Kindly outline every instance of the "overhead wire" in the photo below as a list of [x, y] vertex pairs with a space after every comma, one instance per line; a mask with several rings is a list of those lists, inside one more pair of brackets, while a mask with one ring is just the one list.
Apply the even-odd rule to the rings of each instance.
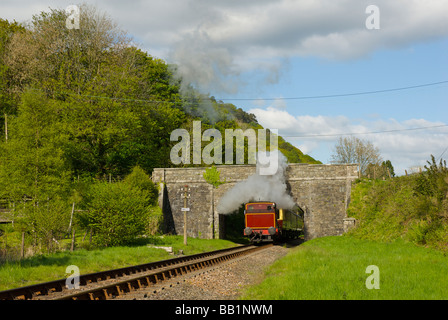
[[302, 138], [313, 137], [330, 137], [334, 136], [355, 135], [374, 134], [387, 133], [396, 132], [411, 131], [418, 130], [431, 129], [444, 127], [448, 127], [448, 125], [438, 125], [434, 126], [419, 127], [411, 128], [400, 129], [384, 130], [379, 131], [361, 132], [342, 133], [330, 134], [322, 134], [300, 135], [280, 135], [283, 137], [287, 137], [294, 138], [298, 137]]
[[[443, 81], [435, 82], [411, 86], [387, 89], [360, 92], [339, 94], [310, 96], [291, 97], [281, 98], [283, 100], [294, 100], [317, 99], [332, 98], [352, 96], [374, 94], [406, 90], [438, 85], [448, 83], [448, 79]], [[326, 137], [354, 135], [377, 134], [385, 133], [409, 131], [440, 128], [443, 127], [448, 127], [448, 125], [437, 125], [435, 126], [431, 126], [411, 128], [375, 131], [367, 132], [354, 132], [330, 134], [291, 135], [282, 135], [282, 137], [289, 138], [303, 138]], [[103, 99], [108, 99], [117, 101], [134, 102], [159, 103], [166, 103], [181, 104], [185, 102], [183, 99], [180, 101], [162, 101], [156, 100], [136, 99], [122, 98], [99, 96], [66, 93], [63, 94], [79, 96], [88, 98]], [[280, 98], [234, 98], [214, 99], [218, 101], [250, 101], [263, 100], [268, 101], [277, 100]], [[442, 155], [447, 151], [448, 147], [442, 154]], [[205, 100], [203, 96], [201, 99]]]
[[[443, 84], [448, 84], [448, 79], [443, 81], [435, 82], [411, 86], [370, 91], [359, 92], [338, 94], [309, 96], [290, 97], [274, 98], [270, 97], [266, 98], [213, 98], [217, 101], [253, 101], [262, 100], [266, 101], [285, 100], [294, 100], [317, 99], [332, 98], [353, 96], [374, 94], [390, 92], [398, 91], [407, 90], [438, 85]], [[130, 102], [134, 101], [136, 102], [159, 103], [180, 103], [184, 101], [169, 101], [155, 100], [137, 99], [123, 98], [102, 96], [86, 95], [72, 93], [62, 92], [57, 92], [55, 93], [65, 94], [73, 96], [80, 96], [89, 98], [104, 99], [108, 99], [112, 100]], [[208, 98], [201, 97], [201, 100], [205, 100]]]
[[445, 149], [439, 157], [438, 157], [437, 161], [439, 161], [443, 158], [442, 157], [447, 150], [448, 150], [448, 145], [446, 149], [445, 147]]
[[229, 101], [253, 101], [262, 100], [267, 101], [280, 100], [278, 99], [285, 100], [295, 100], [316, 99], [333, 98], [342, 97], [362, 95], [376, 94], [381, 93], [398, 91], [414, 89], [418, 88], [438, 85], [448, 83], [448, 79], [443, 81], [423, 84], [396, 88], [379, 90], [350, 93], [338, 94], [326, 95], [306, 96], [279, 98], [230, 98], [218, 99], [216, 100]]

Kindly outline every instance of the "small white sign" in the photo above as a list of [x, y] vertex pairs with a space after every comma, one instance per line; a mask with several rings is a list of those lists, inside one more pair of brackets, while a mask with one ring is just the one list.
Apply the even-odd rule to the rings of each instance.
[[190, 211], [190, 208], [181, 208], [181, 211]]

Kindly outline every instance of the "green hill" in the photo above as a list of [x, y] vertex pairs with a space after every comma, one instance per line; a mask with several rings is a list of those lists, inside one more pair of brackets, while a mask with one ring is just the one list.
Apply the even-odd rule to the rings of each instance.
[[[101, 14], [97, 8], [85, 4], [80, 6], [80, 29], [66, 28], [67, 13], [62, 9], [54, 9], [36, 14], [26, 26], [0, 19], [0, 199], [15, 223], [1, 227], [0, 236], [5, 232], [9, 236], [0, 238], [2, 248], [21, 242], [22, 231], [25, 236], [25, 242], [36, 250], [54, 251], [57, 242], [71, 235], [72, 229], [90, 236], [97, 245], [110, 245], [132, 241], [136, 236], [158, 233], [162, 214], [157, 206], [157, 193], [149, 175], [155, 167], [175, 167], [170, 157], [171, 151], [178, 141], [171, 141], [172, 131], [185, 128], [191, 135], [194, 121], [201, 121], [202, 131], [212, 128], [218, 129], [224, 138], [225, 129], [260, 129], [255, 116], [232, 104], [228, 104], [200, 92], [174, 74], [176, 68], [142, 50], [105, 14]], [[279, 137], [279, 148], [291, 162], [318, 162]], [[202, 143], [202, 149], [209, 144]]]
[[[204, 95], [174, 74], [176, 67], [154, 57], [135, 46], [130, 38], [105, 15], [99, 15], [96, 8], [83, 4], [80, 9], [83, 27], [78, 30], [66, 28], [66, 10], [55, 9], [35, 15], [27, 27], [0, 18], [0, 127], [0, 140], [3, 144], [7, 140], [12, 144], [0, 146], [3, 155], [21, 150], [22, 160], [38, 146], [43, 156], [57, 156], [61, 166], [71, 176], [122, 176], [128, 174], [136, 164], [149, 172], [155, 167], [171, 167], [170, 152], [175, 142], [170, 141], [170, 133], [177, 128], [191, 129], [193, 120], [200, 120], [203, 124], [203, 129], [216, 128], [224, 133], [225, 129], [263, 128], [258, 124], [255, 116], [234, 105], [215, 100], [214, 96]], [[279, 147], [290, 162], [320, 163], [280, 138]], [[23, 136], [19, 133], [28, 130], [29, 134]]]

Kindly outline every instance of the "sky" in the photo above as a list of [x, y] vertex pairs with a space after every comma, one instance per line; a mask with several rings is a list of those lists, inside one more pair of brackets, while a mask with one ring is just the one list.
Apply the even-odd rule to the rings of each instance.
[[[187, 0], [139, 1], [95, 0], [86, 2], [105, 12], [133, 37], [135, 44], [152, 55], [178, 65], [181, 75], [203, 92], [255, 114], [260, 124], [267, 128], [278, 129], [280, 134], [304, 152], [325, 163], [329, 163], [338, 138], [349, 134], [372, 142], [379, 150], [384, 160], [391, 160], [397, 174], [403, 174], [425, 164], [432, 154], [438, 159], [448, 157], [448, 0], [244, 0]], [[0, 18], [22, 22], [30, 21], [32, 15], [53, 8], [64, 8], [77, 2], [61, 0], [2, 0], [0, 4]], [[367, 10], [370, 5], [375, 5], [375, 11]]]

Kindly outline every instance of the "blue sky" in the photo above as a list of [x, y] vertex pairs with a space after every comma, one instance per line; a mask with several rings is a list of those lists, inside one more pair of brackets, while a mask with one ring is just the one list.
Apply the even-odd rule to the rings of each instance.
[[[288, 69], [283, 71], [283, 75], [277, 84], [263, 85], [262, 89], [251, 87], [246, 88], [236, 95], [230, 95], [237, 98], [290, 97], [313, 96], [361, 92], [403, 87], [448, 80], [448, 38], [396, 50], [382, 50], [366, 57], [348, 61], [328, 61], [318, 58], [307, 58], [297, 57], [288, 62]], [[415, 117], [423, 117], [429, 120], [448, 120], [448, 110], [446, 106], [448, 94], [447, 84], [429, 87], [376, 94], [336, 98], [299, 100], [285, 101], [288, 110], [294, 111], [305, 112], [311, 115], [318, 115], [324, 113], [328, 115], [336, 115], [348, 113], [353, 117], [368, 117], [374, 114], [383, 117], [390, 117], [400, 120], [408, 119], [410, 113]], [[434, 105], [433, 113], [428, 112], [427, 106]]]
[[[286, 136], [321, 135], [327, 136], [286, 139], [306, 153], [325, 163], [330, 161], [332, 150], [340, 133], [402, 130], [448, 124], [448, 84], [400, 91], [375, 94], [321, 99], [290, 100], [286, 98], [362, 92], [411, 86], [448, 80], [448, 0], [253, 0], [237, 1], [199, 0], [129, 1], [107, 0], [87, 0], [86, 2], [105, 12], [134, 38], [136, 45], [153, 55], [179, 65], [180, 74], [202, 91], [229, 102], [255, 114], [261, 125], [274, 129]], [[400, 175], [412, 167], [424, 165], [433, 153], [437, 158], [448, 146], [448, 127], [431, 129], [356, 135], [372, 142], [380, 151], [384, 159], [390, 159]], [[1, 0], [0, 17], [23, 22], [29, 21], [32, 15], [49, 8], [66, 8], [73, 1], [59, 0]], [[379, 10], [380, 29], [367, 30], [365, 23], [367, 17], [366, 6], [375, 4]], [[267, 98], [275, 100], [233, 101], [245, 98]], [[448, 159], [448, 151], [443, 155]]]
[[[236, 95], [241, 98], [252, 98], [279, 97], [277, 108], [294, 116], [326, 116], [331, 117], [346, 116], [352, 124], [362, 124], [371, 131], [389, 130], [422, 127], [448, 123], [448, 83], [406, 90], [365, 95], [319, 99], [283, 100], [281, 98], [352, 93], [398, 88], [448, 80], [448, 37], [424, 43], [420, 43], [403, 48], [381, 50], [365, 57], [347, 61], [329, 61], [318, 58], [307, 58], [297, 57], [288, 62], [288, 69], [284, 71], [278, 83], [261, 86], [262, 89], [250, 87]], [[311, 155], [324, 162], [329, 162], [332, 147], [338, 137], [323, 139], [311, 138], [287, 140], [307, 150], [306, 144], [310, 146], [308, 150]], [[442, 128], [433, 130], [434, 133], [445, 133], [437, 139], [444, 141], [440, 150], [440, 144], [424, 150], [428, 153], [426, 157], [419, 155], [408, 160], [403, 164], [395, 163], [401, 174], [405, 168], [424, 164], [429, 158], [429, 152], [438, 157], [448, 146], [447, 131]], [[232, 101], [253, 112], [273, 105], [272, 101]], [[402, 160], [397, 154], [401, 153], [399, 148], [394, 152], [390, 149], [383, 157]], [[340, 133], [365, 132], [351, 127], [340, 127]], [[411, 138], [431, 130], [419, 130], [405, 135]], [[356, 135], [361, 138], [376, 141], [379, 135]], [[413, 126], [398, 126], [412, 119], [421, 120], [421, 126], [416, 120]], [[301, 135], [303, 131], [285, 130], [291, 135]], [[327, 133], [325, 130], [317, 130], [309, 134]], [[377, 144], [381, 152], [386, 146]], [[378, 125], [380, 121], [386, 122], [382, 127]]]

